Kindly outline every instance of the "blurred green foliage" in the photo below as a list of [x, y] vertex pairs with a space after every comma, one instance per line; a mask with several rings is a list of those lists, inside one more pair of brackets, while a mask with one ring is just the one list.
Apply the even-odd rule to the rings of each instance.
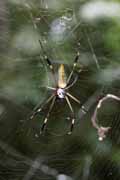
[[[120, 119], [119, 110], [120, 104], [112, 100], [105, 102], [98, 115], [98, 118], [101, 124], [113, 127], [103, 142], [98, 141], [97, 133], [91, 124], [91, 119], [92, 113], [96, 105], [97, 99], [95, 99], [95, 103], [91, 105], [89, 112], [80, 120], [79, 113], [81, 106], [71, 102], [75, 111], [76, 117], [76, 122], [73, 134], [70, 136], [67, 135], [70, 125], [70, 121], [66, 119], [70, 114], [68, 107], [64, 102], [56, 102], [54, 109], [51, 114], [47, 125], [46, 132], [42, 135], [39, 134], [40, 128], [44, 118], [48, 110], [48, 105], [41, 114], [37, 115], [34, 120], [29, 120], [29, 115], [32, 110], [38, 103], [42, 103], [52, 93], [45, 86], [54, 86], [53, 80], [49, 68], [44, 60], [44, 53], [39, 44], [39, 38], [42, 42], [44, 49], [54, 65], [57, 74], [58, 67], [61, 63], [65, 64], [67, 76], [72, 68], [72, 64], [77, 51], [79, 50], [80, 56], [78, 67], [83, 69], [76, 84], [71, 89], [72, 94], [80, 99], [82, 105], [99, 89], [103, 88], [103, 92], [99, 94], [101, 96], [110, 93], [120, 96], [120, 60], [119, 56], [120, 52], [120, 26], [119, 17], [106, 17], [103, 13], [103, 16], [98, 18], [96, 14], [93, 19], [85, 19], [81, 14], [83, 7], [88, 5], [90, 2], [94, 4], [98, 1], [78, 0], [73, 1], [71, 0], [62, 1], [56, 0], [27, 1], [13, 0], [9, 0], [4, 8], [6, 10], [2, 13], [2, 7], [0, 7], [1, 16], [4, 18], [4, 12], [7, 12], [6, 20], [0, 25], [5, 27], [5, 31], [8, 35], [5, 42], [8, 45], [1, 51], [0, 64], [0, 110], [0, 128], [1, 140], [8, 144], [27, 157], [33, 159], [39, 156], [43, 158], [45, 163], [50, 167], [55, 169], [60, 173], [65, 174], [77, 180], [104, 180], [111, 179], [120, 180], [120, 153], [119, 149], [120, 145]], [[9, 156], [5, 161], [11, 163], [9, 166], [10, 175], [2, 174], [1, 178], [18, 180], [21, 177], [14, 175], [18, 172], [12, 173], [12, 161], [9, 162]], [[44, 177], [36, 174], [33, 179], [41, 179]], [[120, 8], [119, 1], [109, 1], [108, 6], [110, 2], [118, 3], [116, 7]], [[95, 54], [100, 68], [97, 67], [95, 60]], [[26, 173], [26, 171], [20, 173], [23, 178]], [[44, 178], [53, 179], [46, 174]], [[7, 166], [3, 168], [1, 164], [0, 166], [7, 172]], [[37, 26], [37, 29], [34, 28], [34, 22]], [[0, 37], [4, 34], [1, 30]], [[1, 163], [2, 161], [2, 152], [1, 150]], [[95, 9], [90, 9], [91, 13], [93, 11]], [[32, 13], [33, 19], [30, 18]], [[90, 46], [91, 42], [92, 50]]]

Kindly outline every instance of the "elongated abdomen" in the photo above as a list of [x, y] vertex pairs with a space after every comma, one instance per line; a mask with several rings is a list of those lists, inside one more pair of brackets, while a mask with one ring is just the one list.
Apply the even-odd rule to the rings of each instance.
[[66, 78], [65, 69], [63, 64], [61, 64], [58, 70], [58, 87], [61, 88], [65, 88], [66, 86]]

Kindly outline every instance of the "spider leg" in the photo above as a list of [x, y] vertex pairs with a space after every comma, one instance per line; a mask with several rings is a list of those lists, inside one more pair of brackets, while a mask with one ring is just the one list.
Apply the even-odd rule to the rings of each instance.
[[80, 104], [80, 101], [69, 93], [67, 92], [66, 94], [72, 99], [79, 104]]
[[56, 98], [56, 96], [54, 96], [54, 97], [51, 104], [49, 108], [49, 110], [44, 120], [43, 124], [41, 128], [40, 135], [42, 133], [45, 127], [45, 126], [47, 123], [50, 113], [51, 112], [55, 102]]
[[56, 88], [48, 86], [45, 88], [52, 90], [56, 90]]
[[72, 77], [76, 66], [80, 55], [78, 51], [77, 54], [74, 60], [73, 67], [71, 72], [69, 76], [68, 75], [67, 83], [68, 85]]
[[45, 102], [41, 107], [41, 103], [36, 106], [33, 111], [32, 116], [31, 114], [30, 119], [33, 119], [35, 115], [39, 113], [40, 111], [41, 113], [41, 111], [45, 105], [49, 103], [53, 98], [55, 95], [53, 93]]
[[71, 124], [70, 131], [68, 132], [69, 136], [72, 132], [74, 127], [75, 119], [74, 112], [71, 104], [68, 97], [66, 95], [65, 98], [69, 107], [69, 108], [72, 113], [72, 122]]
[[[78, 79], [78, 75], [77, 74], [72, 83], [67, 86], [66, 86], [65, 90], [70, 88], [75, 84]], [[83, 70], [79, 71], [80, 72]]]
[[[48, 57], [44, 51], [45, 55], [44, 58], [48, 65], [52, 73], [52, 75], [54, 79], [55, 85], [57, 85], [57, 82], [55, 72], [53, 65], [51, 61]], [[39, 41], [40, 43], [40, 40]]]
[[[54, 69], [53, 65], [50, 59], [48, 58], [47, 53], [44, 48], [43, 43], [42, 45], [42, 40], [39, 38], [38, 40], [40, 47], [42, 50], [44, 55], [44, 59], [47, 63], [52, 73], [55, 83], [56, 86], [57, 84], [57, 82]], [[29, 5], [27, 3], [24, 5], [26, 5], [28, 12], [29, 15], [33, 25], [35, 31], [38, 32], [39, 32], [38, 27], [35, 21], [34, 20], [33, 14], [32, 14], [30, 10], [31, 10]]]

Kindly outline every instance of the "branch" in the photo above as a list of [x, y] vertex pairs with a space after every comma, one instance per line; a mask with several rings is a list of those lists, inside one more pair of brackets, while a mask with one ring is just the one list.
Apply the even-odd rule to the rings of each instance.
[[78, 113], [79, 119], [81, 119], [85, 116], [83, 115], [87, 115], [86, 114], [97, 101], [97, 100], [103, 92], [104, 88], [103, 86], [102, 88], [100, 88], [94, 92], [82, 106], [79, 111]]
[[96, 107], [91, 119], [93, 127], [97, 129], [99, 138], [100, 142], [101, 141], [106, 137], [106, 133], [111, 129], [111, 127], [107, 127], [99, 126], [96, 120], [97, 120], [97, 117], [98, 109], [100, 109], [102, 105], [102, 103], [108, 99], [114, 99], [118, 101], [120, 101], [120, 97], [116, 96], [112, 94], [107, 94], [106, 96], [99, 100], [99, 101]]

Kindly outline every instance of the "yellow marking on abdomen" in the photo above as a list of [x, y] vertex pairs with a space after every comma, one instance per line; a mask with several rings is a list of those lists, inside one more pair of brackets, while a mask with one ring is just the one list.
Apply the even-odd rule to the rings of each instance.
[[58, 87], [61, 88], [65, 88], [67, 84], [66, 83], [66, 78], [65, 69], [63, 64], [61, 64], [58, 71]]

